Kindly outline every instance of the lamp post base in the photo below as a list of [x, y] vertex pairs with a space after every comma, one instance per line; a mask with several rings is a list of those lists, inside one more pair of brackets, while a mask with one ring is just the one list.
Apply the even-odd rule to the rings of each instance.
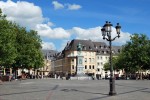
[[114, 77], [110, 77], [110, 90], [109, 95], [111, 96], [116, 95], [115, 86], [115, 81]]
[[116, 95], [116, 91], [111, 91], [110, 90], [109, 95], [112, 96]]

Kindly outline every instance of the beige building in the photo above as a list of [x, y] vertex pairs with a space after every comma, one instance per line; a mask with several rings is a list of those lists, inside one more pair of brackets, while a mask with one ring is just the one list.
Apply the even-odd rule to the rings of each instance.
[[[97, 73], [98, 77], [103, 78], [105, 78], [106, 73], [107, 74], [109, 78], [110, 71], [105, 71], [104, 68], [104, 64], [109, 62], [110, 54], [110, 49], [108, 45], [106, 43], [102, 42], [93, 42], [96, 49], [96, 56], [97, 70], [96, 75]], [[116, 56], [120, 53], [121, 47], [122, 46], [112, 46], [112, 56], [114, 57], [118, 57]], [[117, 74], [122, 75], [122, 71], [117, 72], [116, 70], [114, 74]]]
[[49, 74], [53, 72], [52, 63], [52, 59], [54, 59], [54, 57], [57, 53], [57, 51], [51, 50], [42, 50], [42, 52], [44, 56], [44, 66], [38, 69], [38, 75], [41, 75], [43, 77], [41, 78], [48, 76], [49, 76]]
[[[104, 69], [104, 64], [109, 61], [109, 46], [108, 46], [103, 42], [94, 42], [90, 40], [79, 40], [75, 39], [70, 42], [68, 42], [66, 46], [62, 52], [57, 54], [55, 57], [55, 58], [57, 58], [52, 61], [53, 71], [56, 73], [60, 73], [58, 74], [65, 73], [63, 74], [69, 73], [75, 75], [77, 71], [77, 60], [78, 52], [77, 47], [79, 43], [82, 45], [82, 49], [81, 54], [83, 57], [83, 67], [84, 65], [83, 73], [90, 75], [94, 74], [95, 78], [97, 74], [102, 77], [105, 77], [105, 73], [108, 73], [109, 75], [109, 71], [105, 72]], [[121, 47], [117, 47], [113, 46], [112, 51], [114, 55], [112, 56], [116, 56], [119, 52]]]
[[95, 74], [97, 69], [96, 56], [96, 49], [95, 49], [93, 44], [91, 40], [73, 40], [69, 43], [67, 43], [67, 44], [63, 51], [57, 55], [56, 54], [56, 59], [52, 61], [53, 65], [52, 63], [55, 72], [57, 73], [61, 72], [65, 73], [76, 74], [77, 70], [77, 58], [78, 54], [77, 47], [79, 43], [82, 44], [82, 49], [81, 54], [83, 57], [83, 64], [84, 68], [83, 73], [89, 74], [90, 75]]

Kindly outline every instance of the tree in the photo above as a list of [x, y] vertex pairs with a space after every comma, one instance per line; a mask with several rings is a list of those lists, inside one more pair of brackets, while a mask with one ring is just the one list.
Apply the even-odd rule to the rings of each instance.
[[26, 69], [33, 68], [38, 68], [43, 66], [44, 64], [44, 58], [41, 51], [41, 45], [42, 41], [41, 41], [40, 37], [36, 31], [32, 30], [27, 31], [26, 28], [22, 27], [21, 27], [17, 24], [6, 20], [6, 16], [2, 14], [1, 8], [0, 10], [0, 65], [6, 66], [11, 65], [15, 70], [18, 68], [28, 68]]
[[[117, 59], [118, 61], [117, 57], [112, 57], [112, 65], [114, 70], [118, 70]], [[110, 70], [110, 63], [108, 62], [104, 64], [104, 70], [106, 71]]]
[[15, 24], [9, 21], [7, 21], [5, 17], [6, 17], [4, 14], [3, 16], [0, 8], [0, 65], [5, 66], [7, 66], [13, 64], [15, 62], [15, 58], [17, 57], [15, 45], [16, 34], [14, 30]]
[[147, 69], [149, 68], [144, 66], [148, 66], [150, 61], [149, 53], [150, 54], [149, 52], [148, 52], [150, 48], [150, 44], [149, 40], [147, 36], [143, 34], [133, 34], [131, 37], [130, 41], [128, 42], [124, 45], [122, 50], [118, 58], [118, 64], [120, 68], [120, 69], [124, 69], [127, 72], [136, 73], [134, 72], [145, 70], [143, 69]]
[[[17, 36], [16, 39], [16, 46], [18, 55], [16, 59], [15, 59], [16, 61], [15, 66], [19, 67], [17, 68], [23, 68], [21, 69], [25, 68], [29, 69], [31, 68], [35, 68], [36, 65], [36, 68], [41, 67], [42, 67], [44, 62], [43, 60], [43, 56], [41, 50], [41, 40], [39, 36], [38, 36], [36, 31], [32, 30], [28, 31], [27, 32], [25, 28], [17, 26], [16, 29]], [[37, 64], [38, 62], [38, 66]]]

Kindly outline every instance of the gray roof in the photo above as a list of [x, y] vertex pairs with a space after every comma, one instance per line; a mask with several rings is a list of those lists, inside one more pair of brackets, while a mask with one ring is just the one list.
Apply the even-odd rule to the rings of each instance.
[[[109, 48], [109, 47], [106, 43], [102, 42], [94, 42], [90, 40], [83, 40], [75, 39], [70, 42], [71, 43], [68, 42], [64, 50], [63, 49], [63, 53], [64, 51], [68, 51], [72, 50], [73, 51], [77, 51], [77, 47], [79, 43], [82, 45], [82, 51], [94, 51], [98, 53], [99, 54], [109, 54], [110, 49]], [[121, 46], [112, 46], [112, 50], [114, 54], [118, 54], [120, 52]]]
[[119, 54], [121, 52], [122, 46], [112, 46], [112, 50], [113, 50], [115, 54]]
[[42, 50], [43, 55], [45, 59], [49, 59], [50, 60], [54, 59], [54, 58], [57, 54], [58, 52], [54, 50]]
[[91, 40], [81, 40], [75, 39], [73, 40], [69, 43], [67, 44], [64, 50], [68, 50], [77, 51], [77, 47], [79, 43], [82, 45], [82, 51], [95, 51], [95, 48]]

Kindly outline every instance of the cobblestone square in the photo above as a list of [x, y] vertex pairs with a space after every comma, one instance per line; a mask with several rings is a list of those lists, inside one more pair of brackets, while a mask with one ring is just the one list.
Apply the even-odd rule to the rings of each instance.
[[149, 100], [150, 96], [150, 81], [148, 80], [116, 80], [116, 89], [117, 95], [115, 96], [110, 96], [108, 95], [109, 91], [109, 80], [83, 80], [85, 81], [79, 80], [64, 80], [46, 79], [37, 79], [33, 80], [24, 80], [20, 81], [4, 82], [4, 83], [0, 85], [0, 100]]

